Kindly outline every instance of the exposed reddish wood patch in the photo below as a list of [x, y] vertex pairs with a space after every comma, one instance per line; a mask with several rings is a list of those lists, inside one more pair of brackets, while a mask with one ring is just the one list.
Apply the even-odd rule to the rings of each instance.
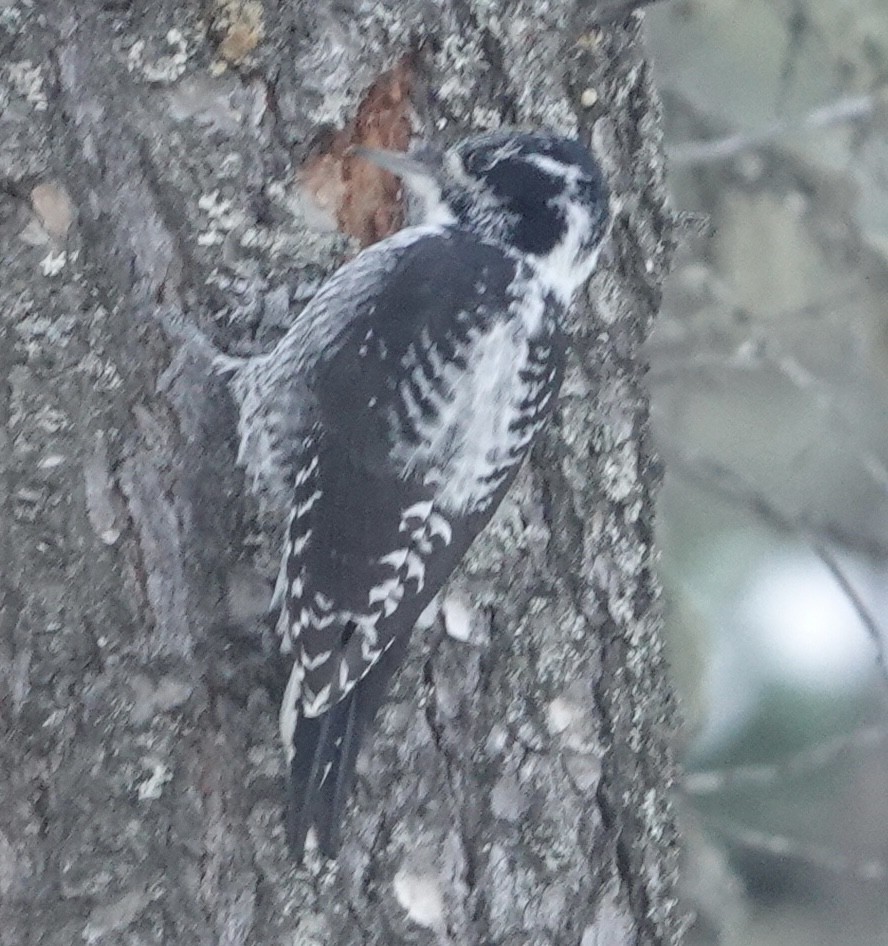
[[403, 213], [399, 197], [401, 184], [390, 174], [351, 154], [349, 149], [356, 145], [405, 151], [410, 141], [410, 85], [412, 73], [408, 60], [402, 60], [396, 67], [380, 76], [367, 92], [353, 120], [328, 143], [323, 152], [310, 158], [299, 172], [300, 183], [316, 203], [335, 220], [339, 229], [355, 237], [364, 245], [373, 243], [397, 230], [402, 223]]

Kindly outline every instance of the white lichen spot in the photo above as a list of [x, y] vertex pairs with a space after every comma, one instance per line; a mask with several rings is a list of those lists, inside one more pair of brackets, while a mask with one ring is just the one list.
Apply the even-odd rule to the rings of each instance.
[[139, 801], [153, 800], [159, 798], [162, 793], [164, 785], [171, 781], [172, 777], [172, 773], [170, 769], [161, 762], [155, 761], [151, 763], [152, 767], [152, 771], [148, 778], [143, 781], [138, 785], [137, 792]]
[[497, 109], [479, 104], [474, 107], [472, 111], [472, 126], [480, 130], [491, 130], [498, 129], [502, 124], [500, 112]]
[[209, 246], [218, 245], [224, 242], [225, 235], [244, 222], [244, 215], [237, 210], [232, 208], [232, 201], [221, 196], [217, 189], [209, 193], [202, 195], [198, 200], [198, 208], [205, 213], [207, 220], [206, 228], [198, 234], [197, 243], [202, 246]]
[[609, 498], [619, 502], [626, 500], [637, 486], [638, 478], [638, 462], [636, 452], [633, 444], [629, 439], [611, 451], [603, 467], [603, 485]]
[[515, 774], [508, 773], [501, 776], [495, 785], [490, 795], [491, 811], [496, 818], [510, 822], [518, 822], [528, 808], [528, 801]]
[[564, 762], [566, 771], [574, 785], [579, 791], [589, 793], [593, 792], [601, 780], [601, 759], [591, 754], [571, 754], [566, 757]]
[[393, 884], [396, 899], [414, 923], [428, 929], [439, 929], [443, 926], [444, 908], [443, 899], [438, 878], [428, 873], [414, 873], [402, 867], [395, 876]]
[[552, 735], [557, 735], [567, 730], [577, 715], [577, 707], [571, 702], [559, 696], [550, 702], [547, 711], [547, 727]]
[[437, 594], [421, 613], [415, 624], [416, 629], [421, 632], [429, 629], [434, 623], [440, 611], [440, 596]]
[[139, 886], [109, 902], [97, 904], [91, 909], [88, 921], [83, 930], [82, 937], [87, 944], [97, 943], [103, 940], [110, 941], [109, 934], [126, 929], [144, 910], [155, 896], [153, 891], [143, 886]]
[[94, 352], [90, 352], [85, 355], [80, 364], [79, 370], [90, 378], [98, 388], [108, 391], [115, 390], [122, 386], [123, 380], [115, 365], [102, 359]]
[[23, 98], [37, 111], [45, 111], [48, 106], [48, 101], [43, 88], [44, 83], [42, 71], [39, 65], [34, 65], [29, 59], [7, 64], [5, 70], [14, 91]]
[[40, 263], [41, 270], [44, 276], [49, 277], [53, 277], [59, 274], [64, 268], [67, 262], [68, 255], [64, 250], [57, 253], [50, 251]]
[[23, 16], [22, 12], [17, 6], [11, 5], [0, 7], [0, 26], [10, 32], [17, 31]]
[[579, 946], [618, 946], [636, 940], [636, 931], [628, 909], [623, 903], [616, 890], [604, 892], [594, 923], [585, 928]]
[[209, 220], [216, 226], [225, 230], [231, 230], [238, 222], [238, 216], [236, 212], [232, 212], [232, 201], [221, 197], [218, 188], [210, 193], [202, 195], [198, 200], [198, 207], [206, 213]]
[[445, 38], [437, 57], [443, 75], [447, 76], [438, 89], [439, 98], [447, 101], [449, 111], [459, 117], [471, 120], [475, 107], [477, 97], [477, 84], [480, 78], [479, 63], [485, 62], [483, 53], [474, 36], [451, 33]]
[[584, 89], [580, 97], [580, 103], [582, 107], [588, 109], [593, 107], [600, 100], [597, 92], [593, 87], [589, 87]]
[[589, 711], [590, 694], [584, 693], [580, 687], [570, 687], [567, 691], [550, 702], [547, 708], [547, 728], [552, 736], [557, 736], [560, 744], [567, 751], [582, 754], [590, 754], [596, 751], [597, 741], [593, 718]]
[[172, 28], [166, 34], [165, 41], [170, 50], [150, 60], [145, 56], [146, 40], [138, 39], [131, 45], [127, 54], [127, 69], [132, 73], [139, 73], [146, 81], [157, 84], [170, 84], [180, 77], [185, 71], [188, 58], [188, 41], [180, 29]]
[[86, 498], [86, 510], [90, 525], [105, 545], [113, 545], [120, 537], [120, 526], [117, 520], [117, 508], [114, 501], [114, 487], [111, 477], [111, 470], [105, 438], [101, 434], [96, 437], [94, 447], [83, 463], [83, 479]]
[[441, 607], [446, 632], [452, 639], [462, 642], [471, 641], [473, 629], [473, 613], [467, 601], [459, 595], [447, 595]]

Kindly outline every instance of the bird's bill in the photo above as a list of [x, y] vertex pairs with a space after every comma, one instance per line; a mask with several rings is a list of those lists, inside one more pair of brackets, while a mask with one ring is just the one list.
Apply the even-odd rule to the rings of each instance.
[[402, 152], [398, 152], [361, 146], [356, 146], [351, 149], [353, 154], [365, 159], [396, 176], [408, 183], [418, 183], [437, 179], [433, 168], [415, 157]]

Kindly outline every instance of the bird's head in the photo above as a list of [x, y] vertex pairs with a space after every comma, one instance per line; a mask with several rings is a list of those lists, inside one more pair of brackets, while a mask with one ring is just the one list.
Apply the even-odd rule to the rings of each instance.
[[469, 137], [442, 151], [424, 146], [409, 154], [358, 148], [356, 152], [401, 178], [410, 195], [410, 222], [416, 224], [445, 224], [467, 229], [522, 256], [550, 289], [566, 301], [591, 273], [610, 224], [609, 193], [598, 163], [579, 141], [547, 132], [498, 131]]

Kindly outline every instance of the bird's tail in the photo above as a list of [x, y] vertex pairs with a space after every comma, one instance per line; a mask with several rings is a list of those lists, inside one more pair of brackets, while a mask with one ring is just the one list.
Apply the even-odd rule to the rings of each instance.
[[302, 861], [308, 830], [314, 826], [319, 850], [327, 857], [335, 857], [339, 849], [341, 824], [352, 784], [361, 741], [385, 698], [390, 680], [406, 649], [407, 640], [399, 641], [386, 652], [372, 671], [354, 689], [322, 715], [316, 718], [299, 715], [292, 736], [293, 752], [288, 781], [287, 840], [296, 862]]
[[339, 831], [345, 804], [353, 778], [363, 724], [358, 718], [361, 700], [356, 689], [318, 718], [299, 717], [293, 735], [293, 754], [289, 773], [287, 825], [287, 838], [293, 857], [298, 861], [302, 860], [307, 834], [314, 825], [320, 851], [327, 857], [335, 857], [339, 846]]

